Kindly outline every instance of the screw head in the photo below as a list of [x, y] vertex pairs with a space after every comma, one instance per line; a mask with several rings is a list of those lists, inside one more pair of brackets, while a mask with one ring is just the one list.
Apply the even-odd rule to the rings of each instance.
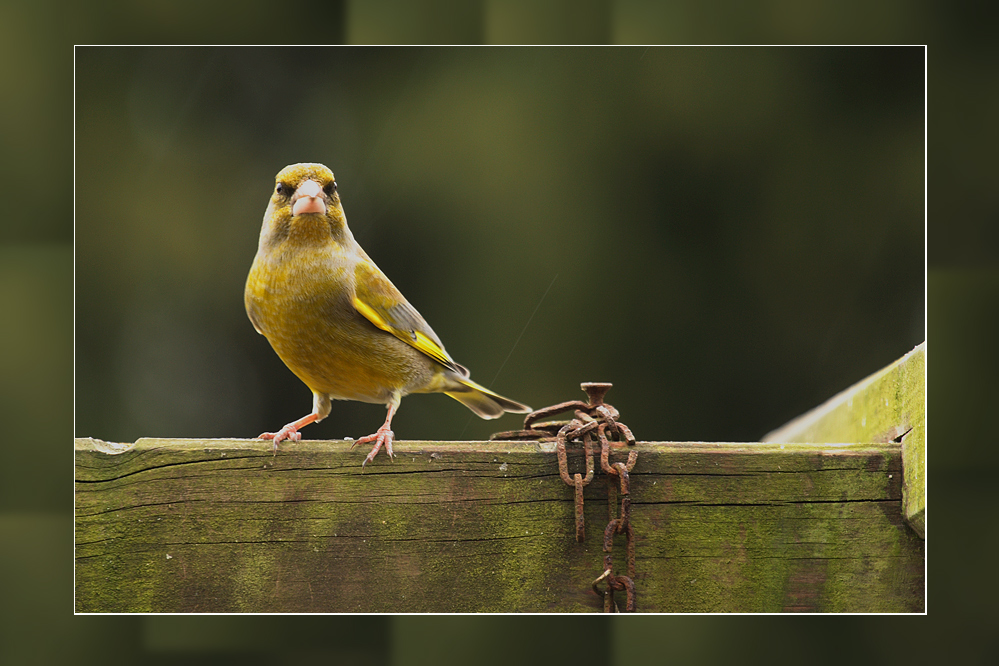
[[596, 405], [603, 404], [604, 396], [614, 384], [607, 382], [583, 382], [580, 386], [583, 391], [587, 393], [590, 405]]

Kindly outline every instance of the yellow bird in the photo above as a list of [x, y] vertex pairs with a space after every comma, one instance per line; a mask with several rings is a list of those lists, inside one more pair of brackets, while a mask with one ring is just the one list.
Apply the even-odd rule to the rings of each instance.
[[264, 217], [257, 250], [245, 287], [245, 306], [250, 320], [292, 372], [310, 388], [314, 396], [312, 412], [273, 433], [262, 433], [260, 439], [273, 439], [275, 449], [282, 440], [299, 441], [302, 426], [323, 420], [331, 411], [331, 399], [387, 404], [388, 416], [376, 433], [358, 439], [354, 444], [375, 443], [361, 467], [371, 461], [383, 446], [391, 459], [393, 454], [391, 422], [403, 396], [412, 393], [444, 392], [484, 419], [495, 419], [505, 412], [526, 413], [531, 408], [492, 392], [471, 380], [467, 369], [452, 360], [433, 330], [355, 241], [347, 225], [333, 173], [323, 164], [304, 163], [287, 166], [276, 175], [276, 184]]

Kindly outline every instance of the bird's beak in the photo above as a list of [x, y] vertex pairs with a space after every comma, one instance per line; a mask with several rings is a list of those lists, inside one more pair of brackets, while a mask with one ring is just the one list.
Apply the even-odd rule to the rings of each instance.
[[318, 182], [310, 179], [303, 182], [297, 189], [292, 197], [293, 215], [298, 215], [308, 213], [315, 213], [326, 214], [326, 205], [322, 189]]

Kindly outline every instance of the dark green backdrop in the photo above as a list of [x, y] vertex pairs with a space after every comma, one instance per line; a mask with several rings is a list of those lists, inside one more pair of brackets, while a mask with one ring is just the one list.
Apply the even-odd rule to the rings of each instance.
[[[751, 441], [899, 357], [924, 339], [924, 51], [916, 48], [471, 47], [467, 48], [80, 48], [76, 64], [77, 124], [77, 434], [127, 442], [142, 436], [247, 437], [276, 428], [310, 410], [310, 394], [252, 329], [243, 311], [242, 289], [276, 171], [290, 162], [320, 161], [334, 169], [349, 223], [359, 241], [481, 383], [536, 407], [580, 396], [579, 381], [614, 381], [610, 399], [642, 440]], [[484, 423], [444, 396], [407, 397], [394, 424], [401, 439], [476, 439], [517, 426], [518, 417]], [[339, 403], [328, 420], [303, 432], [309, 438], [366, 435], [382, 421], [382, 407]]]

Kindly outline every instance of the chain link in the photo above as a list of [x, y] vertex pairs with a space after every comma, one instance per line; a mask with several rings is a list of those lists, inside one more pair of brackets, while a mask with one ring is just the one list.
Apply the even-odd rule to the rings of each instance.
[[[608, 477], [608, 523], [604, 530], [603, 547], [603, 572], [592, 584], [593, 591], [603, 599], [605, 613], [620, 610], [614, 599], [614, 591], [626, 591], [625, 612], [635, 612], [635, 538], [630, 519], [630, 474], [637, 461], [637, 451], [631, 450], [626, 463], [620, 462], [611, 463], [609, 457], [612, 437], [630, 446], [636, 443], [630, 428], [618, 421], [619, 411], [603, 400], [612, 383], [581, 383], [581, 389], [587, 393], [589, 402], [567, 401], [532, 412], [525, 419], [523, 430], [496, 433], [489, 439], [555, 441], [560, 476], [564, 483], [574, 488], [576, 540], [583, 543], [585, 536], [583, 509], [583, 488], [593, 480], [595, 466], [593, 444], [594, 431], [600, 442], [600, 467]], [[581, 440], [583, 444], [586, 469], [585, 477], [582, 473], [569, 474], [566, 447], [568, 443]], [[625, 535], [626, 563], [627, 575], [614, 575], [612, 558], [613, 539], [616, 534]], [[569, 420], [540, 422], [544, 419], [572, 410], [575, 418]], [[600, 590], [600, 583], [606, 583], [605, 589]], [[617, 485], [611, 477], [618, 477]]]

